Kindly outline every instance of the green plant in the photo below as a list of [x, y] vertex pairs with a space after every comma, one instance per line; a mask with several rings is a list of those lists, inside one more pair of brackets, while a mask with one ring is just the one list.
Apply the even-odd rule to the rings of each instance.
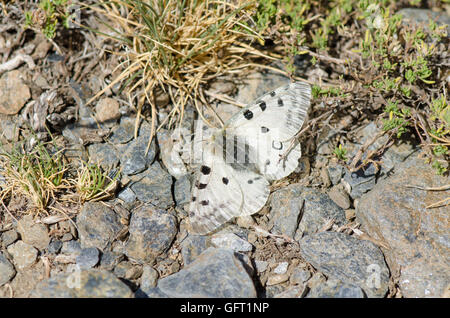
[[347, 159], [346, 154], [347, 156], [347, 150], [341, 146], [343, 145], [341, 143], [339, 146], [334, 149], [333, 153], [338, 159], [342, 161], [346, 161]]
[[89, 164], [82, 163], [81, 167], [78, 171], [76, 180], [74, 181], [78, 196], [81, 202], [90, 201], [97, 201], [105, 199], [112, 196], [117, 186], [116, 177], [117, 179], [118, 174], [113, 178], [109, 177], [108, 172], [103, 170], [98, 164], [94, 163], [87, 163]]
[[71, 0], [41, 0], [39, 4], [39, 8], [31, 12], [29, 11], [25, 12], [25, 26], [39, 29], [49, 40], [55, 37], [58, 24], [61, 23], [64, 27], [69, 28], [69, 20], [70, 16], [69, 11], [69, 7], [71, 4]]

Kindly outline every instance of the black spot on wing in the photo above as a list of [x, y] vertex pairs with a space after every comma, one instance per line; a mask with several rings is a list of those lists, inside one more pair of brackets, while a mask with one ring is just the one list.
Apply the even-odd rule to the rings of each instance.
[[206, 206], [209, 205], [209, 201], [207, 200], [204, 200], [200, 201], [200, 203], [202, 206]]
[[253, 180], [251, 179], [250, 178], [247, 182], [249, 183], [247, 184], [253, 184]]
[[197, 181], [195, 185], [198, 189], [205, 189], [207, 186], [207, 184], [201, 183]]
[[192, 198], [192, 202], [195, 202], [196, 201], [196, 197], [194, 195]]
[[276, 94], [276, 92], [274, 91], [272, 91], [269, 93], [271, 97], [274, 97]]
[[204, 166], [204, 164], [201, 168], [201, 170], [200, 170], [203, 175], [207, 175], [211, 172], [211, 168], [207, 166]]
[[246, 119], [249, 120], [253, 118], [253, 112], [249, 111], [251, 110], [246, 110], [243, 114]]
[[225, 177], [224, 178], [223, 176], [222, 181], [226, 186], [229, 182], [229, 179]]
[[266, 103], [264, 101], [260, 103], [259, 106], [263, 112], [267, 107]]
[[265, 133], [269, 132], [269, 128], [262, 126], [261, 128], [261, 132], [264, 133]]
[[278, 100], [278, 106], [281, 107], [284, 105], [283, 101], [280, 97]]

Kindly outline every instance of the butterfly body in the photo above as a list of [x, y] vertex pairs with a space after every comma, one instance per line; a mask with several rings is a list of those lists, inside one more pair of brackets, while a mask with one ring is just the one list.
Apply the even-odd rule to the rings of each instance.
[[214, 230], [234, 217], [255, 214], [266, 204], [269, 194], [269, 181], [278, 180], [288, 175], [297, 167], [302, 147], [298, 144], [293, 147], [289, 147], [305, 120], [310, 103], [310, 88], [308, 84], [300, 83], [292, 83], [264, 95], [234, 115], [225, 124], [223, 128], [207, 132], [201, 129], [205, 135], [200, 137], [202, 141], [201, 158], [201, 165], [197, 173], [193, 187], [189, 213], [192, 232], [199, 234], [206, 234]]

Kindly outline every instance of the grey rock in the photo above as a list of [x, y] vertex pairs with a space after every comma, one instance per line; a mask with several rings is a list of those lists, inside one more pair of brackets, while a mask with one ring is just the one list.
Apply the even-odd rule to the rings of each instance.
[[255, 260], [254, 262], [256, 269], [258, 273], [262, 273], [262, 272], [266, 271], [266, 270], [268, 266], [268, 262], [266, 261], [259, 260]]
[[0, 239], [1, 237], [1, 244], [2, 244], [4, 248], [6, 248], [10, 245], [15, 242], [19, 239], [19, 237], [18, 232], [13, 229], [11, 230], [9, 230], [2, 233]]
[[289, 263], [287, 262], [282, 262], [278, 264], [276, 268], [275, 266], [274, 273], [277, 274], [285, 274], [287, 271]]
[[169, 298], [169, 296], [162, 292], [158, 287], [153, 287], [155, 288], [150, 288], [144, 291], [144, 290], [139, 288], [136, 292], [135, 297], [138, 298]]
[[125, 245], [125, 253], [128, 257], [140, 262], [149, 262], [153, 260], [159, 255], [167, 250], [172, 242], [177, 232], [176, 218], [171, 214], [166, 211], [149, 206], [142, 206], [132, 212], [129, 228], [130, 235]]
[[14, 267], [1, 251], [0, 252], [0, 286], [1, 286], [8, 282], [15, 276], [16, 272], [15, 268]]
[[118, 194], [118, 198], [124, 201], [125, 203], [130, 204], [134, 202], [137, 198], [136, 194], [129, 188], [127, 187]]
[[14, 264], [18, 269], [22, 269], [33, 265], [36, 261], [38, 253], [38, 250], [31, 245], [20, 240], [15, 243], [11, 245], [7, 248], [8, 253], [13, 257]]
[[155, 140], [153, 140], [146, 156], [145, 153], [147, 146], [149, 135], [146, 136], [140, 136], [127, 144], [123, 156], [121, 156], [121, 164], [123, 168], [122, 172], [126, 175], [133, 175], [139, 173], [143, 171], [152, 164], [155, 158], [156, 154], [156, 149]]
[[279, 295], [282, 294], [286, 291], [286, 287], [278, 284], [279, 285], [272, 285], [268, 286], [265, 288], [264, 297], [267, 298], [274, 298]]
[[297, 185], [292, 185], [281, 189], [273, 193], [271, 199], [270, 199], [272, 219], [274, 224], [272, 229], [273, 233], [286, 235], [293, 238], [298, 227], [300, 217], [304, 201], [304, 199], [301, 195], [304, 187]]
[[407, 8], [403, 8], [396, 13], [403, 15], [403, 19], [402, 23], [406, 24], [412, 22], [418, 24], [422, 24], [426, 28], [428, 28], [428, 24], [430, 19], [434, 20], [439, 26], [443, 25], [447, 25], [447, 35], [450, 35], [450, 18], [449, 14], [444, 11], [442, 12], [436, 12], [429, 9]]
[[76, 263], [79, 267], [81, 269], [88, 269], [94, 267], [99, 261], [100, 254], [98, 249], [94, 247], [89, 247], [91, 248], [83, 248], [80, 253], [76, 258]]
[[356, 219], [368, 235], [385, 243], [389, 248], [382, 248], [391, 272], [399, 274], [399, 287], [404, 297], [443, 297], [449, 285], [450, 269], [448, 265], [448, 251], [450, 244], [450, 235], [448, 229], [450, 215], [447, 207], [426, 208], [428, 205], [445, 200], [448, 196], [448, 191], [428, 191], [412, 187], [433, 188], [448, 185], [448, 177], [438, 176], [430, 165], [418, 158], [411, 158], [398, 166], [395, 170], [393, 175], [381, 181], [368, 193], [361, 198], [356, 210]]
[[210, 248], [204, 252], [192, 263], [186, 266], [179, 272], [159, 280], [158, 287], [161, 291], [171, 297], [184, 297], [191, 298], [195, 297], [234, 298], [251, 298], [256, 297], [256, 292], [252, 280], [241, 262], [236, 257], [230, 249]]
[[30, 298], [128, 298], [133, 297], [133, 293], [128, 286], [110, 272], [103, 270], [98, 270], [92, 269], [90, 270], [76, 271], [72, 273], [61, 274], [42, 281], [37, 284], [35, 288], [30, 294]]
[[207, 236], [197, 235], [190, 235], [182, 241], [181, 246], [181, 252], [185, 266], [191, 263], [202, 253], [209, 247], [210, 247], [210, 243]]
[[105, 143], [94, 143], [87, 147], [90, 159], [90, 161], [94, 163], [98, 163], [102, 168], [106, 169], [110, 169], [118, 166], [119, 162], [118, 151], [111, 144]]
[[211, 243], [216, 247], [227, 248], [232, 250], [236, 252], [248, 252], [252, 251], [253, 246], [247, 241], [242, 239], [234, 233], [216, 233], [211, 238]]
[[349, 196], [341, 186], [333, 186], [328, 192], [329, 197], [340, 207], [345, 210], [350, 208], [351, 204], [351, 202]]
[[297, 268], [294, 268], [290, 277], [290, 282], [295, 285], [304, 283], [310, 279], [311, 277], [311, 272], [305, 268], [299, 267], [295, 267]]
[[172, 177], [162, 168], [158, 162], [155, 162], [154, 164], [141, 174], [137, 176], [139, 180], [131, 184], [131, 188], [141, 202], [150, 203], [159, 207], [165, 209], [172, 205], [173, 205], [172, 188]]
[[81, 246], [80, 242], [75, 240], [71, 240], [69, 241], [63, 242], [61, 250], [62, 253], [65, 254], [69, 255], [72, 254], [76, 255], [80, 254], [82, 249]]
[[303, 295], [305, 290], [305, 286], [291, 286], [285, 290], [273, 296], [273, 298], [301, 298]]
[[342, 165], [337, 164], [333, 164], [329, 166], [328, 165], [327, 169], [330, 180], [333, 185], [337, 185], [340, 181], [342, 177], [343, 173], [343, 169]]
[[130, 141], [134, 138], [134, 134], [135, 124], [136, 120], [134, 118], [126, 117], [122, 117], [120, 121], [120, 125], [117, 126], [112, 130], [111, 134], [108, 139], [111, 143], [116, 144], [124, 144]]
[[157, 283], [157, 280], [159, 276], [158, 272], [152, 267], [148, 265], [143, 266], [143, 272], [141, 278], [141, 282], [140, 287], [144, 292], [149, 290], [152, 288], [156, 287]]
[[121, 261], [114, 269], [114, 273], [117, 277], [122, 278], [129, 280], [133, 280], [136, 279], [141, 276], [143, 271], [141, 266], [139, 265], [132, 264], [131, 262], [125, 261]]
[[8, 141], [13, 141], [17, 139], [19, 131], [17, 123], [8, 118], [4, 118], [2, 117], [4, 116], [0, 117], [0, 131], [2, 131], [1, 136], [2, 137], [3, 137]]
[[343, 181], [348, 188], [351, 189], [350, 196], [354, 199], [360, 198], [362, 195], [370, 190], [375, 186], [376, 182], [377, 175], [377, 171], [374, 165], [371, 162], [368, 166], [363, 169], [362, 168], [355, 172], [351, 172], [345, 168], [345, 172]]
[[334, 219], [336, 225], [340, 226], [346, 224], [345, 211], [334, 202], [333, 202], [329, 196], [315, 189], [296, 185], [295, 186], [303, 199], [304, 197], [304, 203], [302, 216], [294, 237], [298, 241], [302, 236], [317, 232], [325, 224], [331, 219]]
[[174, 188], [174, 195], [177, 206], [180, 206], [189, 202], [190, 202], [191, 196], [191, 184], [188, 176], [186, 175], [185, 175], [175, 181]]
[[113, 242], [124, 226], [120, 221], [120, 216], [113, 210], [99, 202], [86, 202], [84, 205], [80, 213], [77, 217], [76, 223], [79, 233], [81, 244], [84, 247], [96, 247], [103, 250]]
[[347, 284], [354, 285], [361, 287], [370, 298], [377, 297], [384, 297], [388, 289], [389, 275], [389, 271], [385, 263], [383, 254], [377, 246], [370, 242], [361, 240], [342, 233], [332, 232], [322, 232], [304, 237], [300, 242], [300, 251], [305, 260], [329, 277], [338, 279]]
[[104, 269], [107, 270], [112, 271], [117, 264], [119, 264], [123, 259], [124, 261], [124, 254], [117, 253], [106, 251], [101, 256], [100, 266]]
[[63, 245], [63, 242], [59, 240], [54, 240], [50, 242], [47, 248], [48, 253], [52, 254], [56, 254], [59, 253]]
[[31, 215], [26, 215], [21, 219], [19, 220], [18, 224], [17, 229], [21, 236], [22, 241], [35, 247], [40, 250], [44, 250], [50, 242], [50, 238], [45, 224], [35, 223]]
[[311, 289], [308, 294], [306, 298], [365, 298], [365, 295], [362, 289], [358, 286], [342, 283], [341, 281], [334, 279], [330, 279], [325, 282]]

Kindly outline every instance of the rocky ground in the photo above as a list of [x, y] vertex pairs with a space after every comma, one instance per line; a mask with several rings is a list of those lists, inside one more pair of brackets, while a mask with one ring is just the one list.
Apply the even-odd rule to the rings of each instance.
[[[25, 64], [0, 75], [0, 123], [3, 143], [18, 141], [18, 128], [34, 122], [37, 105], [44, 105], [48, 114], [56, 114], [46, 118], [61, 130], [58, 139], [71, 163], [81, 158], [99, 161], [103, 168], [119, 172], [119, 184], [114, 197], [100, 202], [85, 202], [81, 206], [61, 205], [62, 212], [51, 215], [25, 213], [26, 202], [11, 199], [0, 209], [0, 297], [303, 297], [450, 297], [449, 236], [449, 207], [426, 208], [447, 198], [449, 191], [429, 191], [448, 184], [448, 177], [440, 176], [422, 160], [417, 140], [405, 140], [394, 144], [382, 155], [380, 167], [372, 165], [353, 173], [332, 156], [333, 149], [328, 141], [334, 130], [324, 133], [315, 152], [308, 152], [308, 140], [302, 140], [303, 156], [295, 173], [285, 180], [273, 185], [269, 202], [254, 218], [258, 226], [273, 235], [245, 228], [238, 219], [210, 235], [201, 236], [188, 234], [186, 206], [190, 199], [191, 173], [176, 178], [170, 174], [174, 169], [164, 157], [170, 151], [169, 132], [160, 132], [145, 155], [151, 124], [143, 120], [139, 126], [138, 137], [134, 138], [135, 112], [112, 91], [92, 106], [84, 106], [83, 85], [98, 91], [98, 72], [111, 73], [111, 69], [97, 69], [80, 84], [68, 80], [58, 84], [61, 78], [69, 78], [67, 65], [76, 65], [76, 58], [61, 56], [51, 51], [49, 43], [37, 37], [21, 49], [40, 66]], [[264, 93], [289, 82], [288, 78], [269, 72], [256, 72], [231, 87], [239, 92], [234, 96], [238, 102], [247, 103]], [[346, 144], [349, 159], [353, 157], [364, 143], [381, 129], [372, 122], [364, 122], [354, 129], [355, 142]], [[237, 109], [219, 101], [216, 109], [225, 117]], [[227, 92], [228, 82], [218, 82], [212, 92]], [[312, 109], [330, 106], [312, 101]], [[69, 73], [79, 79], [81, 73], [74, 68]], [[304, 77], [312, 76], [305, 67]], [[163, 111], [158, 120], [165, 120]], [[94, 57], [92, 70], [97, 62]]]

